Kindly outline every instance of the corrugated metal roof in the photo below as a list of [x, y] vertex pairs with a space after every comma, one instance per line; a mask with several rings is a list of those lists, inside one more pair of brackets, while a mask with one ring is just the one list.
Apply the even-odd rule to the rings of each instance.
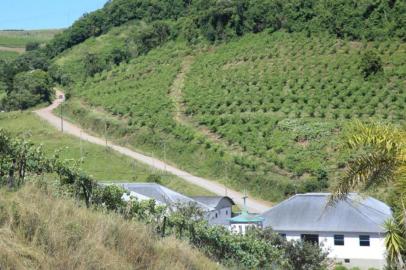
[[195, 204], [199, 207], [205, 210], [212, 211], [211, 207], [210, 207], [190, 198], [172, 190], [158, 184], [154, 183], [125, 183], [120, 185], [125, 189], [142, 195], [155, 200], [156, 201], [161, 204], [173, 205], [178, 203], [183, 204]]
[[330, 193], [310, 193], [306, 194], [298, 194], [286, 200], [267, 211], [261, 215], [265, 218], [264, 227], [271, 227], [277, 231], [296, 231], [321, 232], [325, 231], [332, 232], [384, 233], [383, 225], [386, 220], [391, 217], [391, 210], [387, 205], [380, 201], [370, 197], [362, 197], [355, 193], [351, 193], [345, 200], [339, 201], [333, 205], [328, 205]]
[[210, 207], [215, 208], [216, 208], [221, 201], [221, 200], [225, 199], [229, 200], [232, 205], [235, 205], [234, 201], [230, 198], [226, 196], [192, 196], [194, 197], [190, 197], [193, 199]]

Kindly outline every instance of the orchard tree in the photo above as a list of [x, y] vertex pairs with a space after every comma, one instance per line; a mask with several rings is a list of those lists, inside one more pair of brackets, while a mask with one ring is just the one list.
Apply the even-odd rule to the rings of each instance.
[[373, 50], [369, 50], [364, 53], [362, 57], [360, 66], [362, 74], [363, 74], [364, 78], [367, 78], [373, 75], [383, 71], [383, 65], [381, 57], [374, 51]]

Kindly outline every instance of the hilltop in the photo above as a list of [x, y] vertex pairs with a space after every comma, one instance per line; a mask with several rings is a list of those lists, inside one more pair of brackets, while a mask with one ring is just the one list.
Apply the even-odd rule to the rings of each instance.
[[28, 31], [22, 30], [0, 30], [0, 59], [6, 60], [10, 60], [16, 57], [21, 53], [25, 52], [27, 44], [44, 44], [49, 41], [58, 33], [63, 30], [32, 30]]
[[[252, 194], [266, 200], [277, 201], [293, 193], [326, 190], [339, 174], [350, 154], [340, 152], [340, 139], [349, 123], [355, 119], [366, 121], [376, 120], [404, 126], [406, 95], [404, 90], [406, 66], [405, 25], [403, 16], [406, 6], [402, 1], [390, 1], [380, 4], [367, 0], [357, 4], [334, 2], [325, 7], [322, 1], [309, 1], [304, 5], [291, 1], [266, 1], [259, 3], [252, 1], [194, 1], [186, 3], [182, 1], [164, 1], [116, 0], [106, 5], [103, 9], [87, 15], [49, 42], [39, 54], [46, 59], [48, 74], [67, 91], [66, 112], [71, 119], [99, 134], [105, 134], [121, 143], [146, 153], [150, 153], [193, 173], [215, 179], [241, 190], [246, 188]], [[378, 70], [370, 72], [362, 63], [365, 59], [378, 62]]]

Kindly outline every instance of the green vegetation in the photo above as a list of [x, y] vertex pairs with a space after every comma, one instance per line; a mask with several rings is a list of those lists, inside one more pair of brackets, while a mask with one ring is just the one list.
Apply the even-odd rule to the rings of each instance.
[[6, 191], [4, 188], [0, 189], [0, 268], [20, 270], [25, 269], [135, 269], [141, 267], [151, 269], [222, 269], [217, 264], [211, 261], [189, 245], [172, 237], [161, 239], [148, 226], [136, 221], [125, 220], [116, 214], [90, 210], [82, 207], [78, 207], [78, 203], [57, 193], [50, 186], [45, 190], [43, 185], [30, 184], [15, 192]]
[[392, 219], [386, 221], [384, 226], [387, 233], [385, 239], [387, 262], [387, 268], [395, 270], [405, 269], [406, 253], [406, 215], [404, 201], [406, 197], [406, 133], [404, 129], [397, 129], [396, 127], [389, 125], [388, 126], [373, 124], [366, 125], [361, 123], [357, 123], [348, 135], [346, 139], [346, 147], [353, 153], [351, 157], [348, 161], [348, 165], [345, 173], [339, 180], [333, 191], [332, 203], [333, 201], [345, 199], [349, 192], [356, 190], [369, 190], [381, 186], [393, 185], [394, 187], [388, 195], [388, 201], [394, 213]]
[[[21, 232], [22, 239], [39, 247], [39, 251], [43, 251], [47, 255], [55, 255], [59, 246], [63, 252], [68, 247], [77, 251], [73, 244], [82, 243], [88, 250], [86, 234], [82, 234], [83, 230], [76, 230], [81, 224], [75, 226], [76, 237], [56, 247], [53, 240], [64, 236], [65, 230], [55, 231], [51, 237], [49, 229], [62, 220], [49, 213], [49, 205], [53, 205], [52, 214], [65, 214], [67, 218], [75, 218], [74, 214], [66, 215], [64, 209], [56, 208], [57, 202], [57, 197], [76, 199], [78, 206], [84, 202], [87, 208], [107, 212], [113, 211], [130, 221], [139, 221], [150, 225], [150, 232], [156, 232], [156, 236], [167, 237], [175, 236], [180, 239], [186, 240], [215, 260], [233, 268], [240, 267], [252, 269], [261, 269], [273, 267], [280, 269], [297, 270], [314, 269], [325, 270], [327, 253], [322, 251], [321, 247], [300, 241], [288, 242], [270, 230], [259, 230], [253, 229], [245, 235], [233, 233], [223, 226], [209, 226], [203, 217], [204, 213], [196, 204], [175, 204], [176, 211], [156, 204], [154, 200], [142, 201], [135, 199], [124, 202], [121, 197], [125, 190], [113, 185], [105, 186], [97, 185], [95, 181], [81, 170], [77, 164], [70, 164], [56, 155], [48, 158], [41, 148], [21, 138], [11, 136], [0, 129], [0, 186], [7, 186], [10, 192], [18, 190], [28, 185], [36, 185], [39, 192], [27, 192], [29, 199], [23, 198], [18, 202], [3, 202], [0, 213], [0, 226], [4, 224], [13, 232]], [[133, 252], [129, 251], [139, 246], [134, 243], [130, 243], [131, 247], [121, 250], [121, 239], [134, 239], [128, 236], [121, 238], [118, 226], [114, 226], [115, 243], [111, 246], [104, 241], [109, 234], [103, 235], [102, 240], [98, 238], [90, 242], [90, 246], [97, 245], [98, 250], [113, 246], [119, 250], [119, 254], [132, 259], [129, 263], [139, 263], [139, 260], [133, 261]], [[36, 202], [28, 208], [36, 212], [25, 219], [26, 213], [31, 211], [21, 209], [21, 202], [27, 202], [32, 200]], [[45, 178], [47, 174], [56, 174], [58, 181], [53, 181]], [[97, 224], [87, 223], [86, 228], [98, 229]], [[48, 207], [35, 208], [31, 206], [42, 203]], [[142, 252], [139, 256], [143, 259], [150, 258]], [[63, 263], [59, 255], [54, 263]], [[120, 216], [115, 216], [115, 222], [121, 222]], [[13, 265], [16, 255], [11, 253]], [[46, 214], [39, 214], [40, 209], [44, 209]], [[85, 263], [89, 261], [83, 259], [78, 262]], [[50, 200], [42, 200], [45, 195]], [[35, 197], [40, 192], [45, 194]], [[152, 234], [151, 239], [157, 239]], [[104, 224], [103, 229], [109, 228]], [[47, 214], [47, 218], [40, 218]], [[8, 260], [3, 263], [9, 264]]]
[[[342, 169], [346, 155], [337, 151], [342, 130], [349, 118], [373, 119], [404, 124], [405, 93], [402, 87], [405, 75], [404, 16], [406, 5], [403, 1], [385, 1], [377, 3], [371, 0], [365, 0], [356, 4], [352, 1], [308, 1], [304, 4], [296, 1], [181, 1], [116, 0], [107, 3], [103, 9], [87, 14], [53, 39], [43, 48], [38, 48], [13, 61], [13, 71], [0, 71], [9, 97], [17, 74], [35, 69], [47, 71], [54, 80], [65, 87], [71, 99], [66, 107], [69, 116], [83, 126], [133, 148], [157, 156], [193, 173], [221, 181], [237, 189], [247, 188], [252, 194], [267, 200], [277, 201], [293, 193], [327, 189], [332, 180]], [[184, 89], [173, 90], [178, 76], [187, 77]], [[184, 74], [184, 65], [191, 65], [190, 74]]]
[[25, 48], [27, 44], [35, 42], [41, 44], [45, 43], [53, 38], [56, 34], [61, 32], [61, 30], [36, 30], [26, 31], [20, 30], [22, 31], [16, 30], [4, 30], [0, 32], [0, 47], [19, 48]]
[[[303, 34], [268, 33], [250, 35], [217, 47], [215, 51], [200, 52], [187, 75], [183, 93], [185, 112], [198, 128], [183, 125], [174, 119], [176, 107], [170, 96], [170, 86], [180, 69], [182, 60], [189, 54], [193, 54], [185, 44], [172, 42], [147, 54], [95, 75], [84, 82], [78, 81], [70, 92], [74, 97], [66, 107], [72, 119], [76, 119], [85, 127], [104, 135], [107, 123], [108, 136], [148, 154], [165, 158], [186, 169], [198, 174], [222, 180], [238, 189], [247, 188], [254, 194], [268, 200], [279, 200], [292, 193], [327, 189], [329, 183], [328, 178], [333, 178], [346, 161], [346, 154], [338, 151], [340, 136], [347, 120], [355, 118], [364, 119], [376, 119], [400, 124], [405, 123], [403, 111], [406, 97], [402, 87], [404, 82], [406, 51], [404, 44], [397, 42], [349, 42], [324, 35], [309, 37]], [[69, 60], [85, 57], [85, 49], [103, 51], [102, 42], [94, 46], [86, 42], [65, 52], [57, 61], [63, 71], [65, 67], [83, 74], [83, 64], [74, 64]], [[372, 74], [366, 81], [361, 64], [365, 52], [374, 49], [382, 60], [383, 72]], [[220, 141], [214, 139], [198, 130], [207, 126], [211, 134], [219, 137]], [[113, 37], [108, 34], [97, 38], [106, 42]], [[102, 108], [94, 112], [91, 106]], [[77, 97], [82, 98], [86, 103], [78, 101]]]
[[0, 59], [7, 61], [10, 61], [16, 58], [19, 54], [18, 52], [12, 51], [2, 51], [0, 48]]
[[52, 88], [52, 82], [47, 72], [40, 70], [31, 70], [33, 71], [19, 73], [14, 77], [13, 88], [8, 94], [6, 98], [3, 99], [0, 105], [3, 109], [17, 109], [22, 110], [27, 109], [43, 102], [51, 103], [52, 99], [54, 95]]
[[13, 135], [18, 135], [30, 140], [35, 143], [42, 144], [47, 155], [52, 155], [58, 150], [61, 158], [70, 160], [72, 159], [77, 160], [83, 157], [83, 163], [80, 164], [81, 168], [87, 173], [91, 175], [97, 180], [103, 182], [147, 182], [150, 175], [159, 175], [161, 180], [161, 184], [187, 195], [194, 196], [205, 194], [210, 195], [211, 193], [194, 185], [188, 184], [182, 180], [173, 176], [154, 170], [147, 166], [115, 153], [114, 151], [62, 134], [39, 119], [31, 113], [19, 113], [0, 113], [0, 127], [5, 129]]
[[[214, 133], [218, 134], [231, 145], [239, 145], [245, 152], [271, 163], [298, 176], [308, 173], [318, 175], [321, 170], [336, 169], [343, 159], [337, 151], [338, 137], [347, 119], [377, 119], [401, 124], [405, 124], [405, 115], [406, 93], [404, 89], [406, 70], [406, 46], [402, 43], [388, 42], [363, 43], [342, 41], [326, 36], [308, 38], [301, 34], [264, 34], [248, 35], [240, 40], [221, 46], [213, 53], [206, 53], [197, 58], [187, 79], [184, 94], [188, 114], [200, 124], [205, 125]], [[383, 60], [384, 74], [378, 74], [373, 78], [364, 81], [364, 71], [359, 68], [363, 52], [369, 48], [377, 48]], [[378, 71], [371, 71], [371, 76]]]
[[314, 33], [325, 32], [340, 38], [361, 39], [385, 39], [389, 37], [404, 39], [406, 35], [404, 14], [406, 10], [406, 3], [402, 1], [383, 1], [378, 3], [372, 0], [364, 0], [360, 3], [347, 0], [335, 1], [313, 0], [304, 3], [293, 0], [283, 1], [268, 0], [264, 1], [224, 1], [208, 0], [186, 1], [181, 0], [161, 1], [137, 0], [116, 0], [109, 2], [101, 9], [84, 16], [65, 31], [55, 37], [47, 46], [47, 53], [51, 58], [91, 37], [98, 36], [109, 31], [113, 27], [121, 25], [131, 20], [143, 20], [149, 23], [164, 20], [177, 21], [176, 31], [190, 41], [202, 37], [211, 42], [226, 40], [252, 32], [257, 33], [267, 29], [274, 31], [283, 30], [290, 32], [301, 32]]

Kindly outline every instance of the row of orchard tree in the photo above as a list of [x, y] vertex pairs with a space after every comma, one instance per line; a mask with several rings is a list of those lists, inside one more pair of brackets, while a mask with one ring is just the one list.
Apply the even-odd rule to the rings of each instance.
[[[305, 32], [309, 35], [323, 33], [352, 40], [361, 40], [406, 39], [406, 29], [405, 24], [406, 2], [397, 0], [376, 1], [372, 0], [355, 1], [349, 0], [310, 0], [306, 1], [290, 0], [268, 0], [264, 1], [246, 0], [219, 1], [215, 0], [114, 0], [107, 3], [102, 9], [86, 14], [44, 46], [29, 44], [26, 53], [9, 62], [0, 61], [0, 91], [5, 91], [8, 97], [0, 101], [0, 110], [26, 109], [42, 102], [50, 102], [52, 95], [52, 80], [64, 84], [70, 84], [72, 80], [51, 61], [64, 51], [92, 37], [96, 37], [107, 32], [113, 27], [122, 25], [132, 20], [143, 21], [134, 30], [126, 42], [127, 45], [115, 48], [105, 57], [89, 53], [84, 60], [88, 77], [146, 52], [172, 39], [182, 39], [191, 44], [224, 42], [246, 34], [267, 31]], [[26, 84], [27, 79], [36, 84]]]
[[[0, 129], [0, 183], [11, 189], [18, 188], [34, 175], [54, 174], [59, 177], [59, 187], [76, 198], [84, 201], [86, 206], [120, 213], [125, 219], [133, 219], [151, 224], [160, 236], [173, 235], [185, 239], [213, 258], [227, 265], [241, 265], [247, 268], [304, 269], [324, 269], [327, 255], [318, 247], [299, 242], [287, 242], [268, 230], [260, 231], [253, 230], [246, 235], [235, 235], [221, 227], [209, 227], [202, 217], [203, 213], [193, 205], [178, 205], [175, 212], [173, 209], [156, 205], [154, 201], [142, 201], [132, 200], [125, 203], [121, 198], [125, 191], [116, 186], [100, 186], [89, 176], [79, 169], [80, 162], [63, 161], [56, 154], [48, 158], [41, 148], [21, 138], [15, 138]], [[390, 269], [403, 269], [406, 252], [406, 208], [405, 204], [406, 194], [406, 135], [404, 131], [391, 127], [357, 124], [353, 132], [347, 137], [347, 146], [351, 151], [352, 155], [345, 174], [339, 180], [335, 188], [332, 199], [343, 199], [352, 189], [366, 189], [384, 184], [392, 186], [388, 198], [394, 212], [394, 218], [386, 223], [386, 245], [389, 265]]]
[[61, 160], [57, 153], [48, 158], [41, 147], [23, 139], [12, 137], [0, 128], [0, 186], [5, 186], [11, 190], [17, 189], [26, 182], [36, 178], [35, 176], [48, 175], [58, 177], [57, 186], [58, 194], [67, 194], [79, 200], [83, 201], [85, 206], [96, 211], [114, 211], [121, 214], [123, 218], [130, 220], [136, 220], [147, 224], [161, 237], [173, 235], [188, 242], [215, 260], [227, 266], [251, 269], [315, 269], [327, 269], [327, 255], [320, 247], [300, 242], [288, 242], [270, 230], [252, 230], [246, 235], [233, 234], [225, 228], [218, 226], [210, 227], [204, 219], [202, 211], [194, 205], [175, 205], [170, 207], [157, 205], [154, 200], [140, 201], [133, 199], [128, 202], [122, 200], [124, 190], [115, 185], [105, 186], [98, 185], [96, 181], [79, 169], [80, 162], [69, 160]]

